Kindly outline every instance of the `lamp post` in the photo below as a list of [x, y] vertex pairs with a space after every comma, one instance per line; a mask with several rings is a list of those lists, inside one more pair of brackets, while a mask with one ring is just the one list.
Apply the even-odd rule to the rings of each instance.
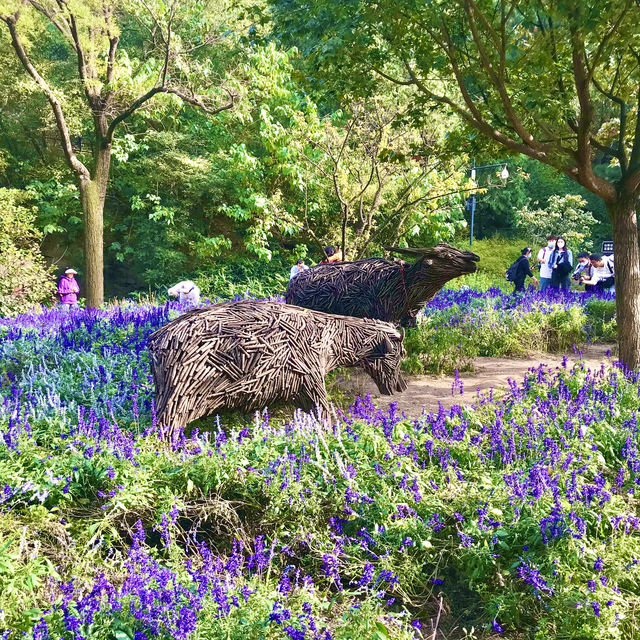
[[[474, 189], [476, 186], [475, 182], [476, 178], [476, 171], [491, 168], [502, 167], [501, 177], [505, 183], [509, 176], [509, 172], [506, 163], [500, 163], [476, 166], [475, 161], [470, 171], [471, 179], [474, 184]], [[471, 211], [470, 222], [470, 247], [473, 247], [473, 239], [474, 223], [476, 203], [476, 198], [475, 191], [472, 191], [469, 199], [468, 199], [466, 208]]]

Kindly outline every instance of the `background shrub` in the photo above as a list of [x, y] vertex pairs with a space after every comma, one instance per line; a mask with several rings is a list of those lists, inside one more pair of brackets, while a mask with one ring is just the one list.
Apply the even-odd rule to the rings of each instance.
[[[505, 273], [508, 268], [521, 254], [521, 249], [526, 246], [530, 246], [537, 252], [537, 248], [532, 246], [532, 239], [515, 238], [511, 239], [498, 236], [479, 240], [474, 240], [471, 250], [480, 256], [480, 262], [478, 263], [479, 273], [488, 276], [499, 283], [505, 282]], [[469, 249], [468, 241], [466, 244], [462, 243], [455, 243], [461, 249]]]
[[29, 196], [26, 192], [16, 189], [0, 188], [0, 316], [16, 315], [27, 310], [37, 304], [51, 299], [55, 291], [53, 269], [46, 266], [38, 245], [42, 239], [42, 233], [35, 228], [35, 208], [31, 206]]

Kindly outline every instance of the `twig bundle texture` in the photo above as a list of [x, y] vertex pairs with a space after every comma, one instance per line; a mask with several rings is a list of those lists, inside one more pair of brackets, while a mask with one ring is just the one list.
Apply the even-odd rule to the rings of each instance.
[[374, 318], [407, 326], [413, 323], [417, 314], [448, 281], [461, 275], [475, 272], [479, 257], [472, 252], [459, 250], [445, 243], [441, 243], [432, 248], [414, 249], [389, 248], [391, 251], [419, 256], [414, 264], [396, 260], [392, 261], [381, 258], [373, 258], [349, 262], [318, 265], [296, 276], [290, 281], [286, 294], [287, 303], [330, 313], [366, 318]]
[[156, 408], [160, 424], [175, 427], [221, 410], [239, 409], [249, 411], [263, 408], [277, 402], [293, 403], [308, 411], [318, 407], [327, 412], [328, 404], [324, 375], [339, 366], [361, 366], [373, 379], [382, 394], [405, 390], [406, 386], [399, 373], [403, 351], [401, 334], [390, 324], [374, 320], [332, 315], [275, 302], [246, 300], [223, 303], [185, 313], [150, 336], [149, 349], [156, 390]]

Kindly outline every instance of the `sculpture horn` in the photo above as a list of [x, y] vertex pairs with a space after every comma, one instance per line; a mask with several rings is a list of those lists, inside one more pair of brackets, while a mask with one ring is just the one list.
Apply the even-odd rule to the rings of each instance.
[[419, 255], [423, 255], [425, 251], [424, 249], [410, 248], [404, 248], [393, 246], [384, 246], [383, 249], [389, 252], [397, 253], [414, 256]]

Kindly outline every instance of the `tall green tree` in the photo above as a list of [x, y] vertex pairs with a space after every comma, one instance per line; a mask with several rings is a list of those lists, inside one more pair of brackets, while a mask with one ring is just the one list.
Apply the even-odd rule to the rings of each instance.
[[[344, 80], [366, 89], [376, 77], [414, 89], [418, 111], [438, 106], [458, 115], [468, 128], [494, 147], [525, 155], [557, 169], [602, 200], [612, 222], [616, 256], [617, 313], [621, 359], [632, 368], [640, 367], [640, 257], [636, 211], [640, 190], [640, 87], [640, 10], [634, 0], [594, 1], [452, 0], [379, 2], [372, 0], [275, 0], [275, 17], [280, 33], [290, 33], [323, 65]], [[613, 177], [596, 169], [604, 163], [616, 166]]]
[[[104, 205], [110, 174], [114, 137], [119, 126], [160, 93], [188, 103], [210, 114], [216, 114], [233, 106], [236, 95], [222, 80], [208, 51], [221, 40], [225, 27], [220, 20], [221, 8], [213, 2], [144, 0], [118, 0], [111, 2], [100, 0], [0, 0], [0, 20], [7, 26], [5, 32], [24, 71], [47, 99], [54, 118], [64, 156], [77, 181], [84, 217], [87, 305], [99, 306], [104, 296], [103, 253], [103, 229]], [[70, 123], [77, 118], [91, 133], [86, 137], [92, 149], [89, 161], [80, 158], [79, 131]], [[49, 41], [52, 31], [60, 50], [56, 56], [49, 56], [41, 43]]]

